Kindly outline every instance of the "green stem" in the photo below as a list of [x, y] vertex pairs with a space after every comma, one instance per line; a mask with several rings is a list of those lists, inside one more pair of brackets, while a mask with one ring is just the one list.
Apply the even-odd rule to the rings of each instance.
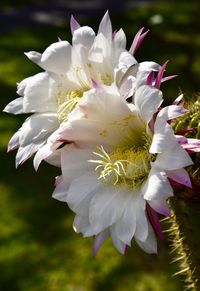
[[197, 191], [193, 191], [188, 189], [175, 189], [175, 197], [171, 199], [170, 203], [171, 207], [172, 215], [168, 221], [170, 223], [169, 236], [172, 243], [172, 248], [173, 262], [177, 262], [179, 267], [179, 271], [175, 275], [181, 274], [184, 276], [186, 285], [186, 290], [192, 290], [196, 291], [200, 290], [200, 189], [198, 186]]

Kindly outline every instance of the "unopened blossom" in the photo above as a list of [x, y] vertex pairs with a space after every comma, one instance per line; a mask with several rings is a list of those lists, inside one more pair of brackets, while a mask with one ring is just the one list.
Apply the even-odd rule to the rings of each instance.
[[122, 29], [113, 33], [110, 19], [107, 12], [100, 23], [97, 36], [91, 27], [85, 26], [81, 27], [72, 16], [71, 20], [72, 44], [64, 40], [60, 40], [50, 45], [42, 54], [34, 51], [25, 53], [27, 57], [41, 67], [44, 71], [28, 78], [19, 83], [17, 91], [20, 97], [9, 103], [3, 111], [15, 114], [32, 113], [25, 121], [19, 130], [14, 134], [9, 143], [8, 150], [18, 149], [16, 157], [16, 166], [22, 163], [45, 145], [49, 136], [58, 129], [63, 122], [67, 121], [68, 115], [76, 106], [81, 99], [84, 93], [92, 89], [96, 83], [109, 87], [114, 81], [119, 89], [123, 98], [129, 98], [133, 93], [134, 89], [137, 85], [137, 80], [141, 71], [145, 74], [151, 70], [158, 70], [159, 66], [153, 62], [145, 62], [138, 65], [133, 55], [146, 34], [141, 31], [136, 35], [129, 53], [126, 49], [126, 37]]
[[192, 164], [192, 160], [178, 142], [168, 121], [186, 112], [182, 106], [174, 105], [161, 108], [163, 99], [162, 92], [154, 86], [160, 80], [156, 78], [153, 85], [142, 85], [135, 91], [133, 103], [129, 104], [123, 99], [118, 88], [114, 85], [110, 87], [110, 91], [103, 89], [93, 89], [85, 93], [77, 108], [69, 115], [68, 122], [60, 133], [60, 139], [67, 144], [61, 148], [61, 161], [62, 175], [59, 179], [53, 197], [68, 204], [71, 209], [75, 212], [74, 229], [77, 233], [82, 233], [84, 237], [95, 236], [94, 245], [95, 254], [108, 235], [110, 235], [115, 246], [121, 253], [125, 252], [126, 246], [130, 246], [133, 238], [142, 249], [149, 253], [154, 253], [158, 250], [154, 231], [147, 215], [147, 208], [164, 215], [169, 216], [169, 210], [166, 199], [174, 194], [168, 178], [169, 177], [180, 183], [191, 186], [189, 177], [184, 167]]

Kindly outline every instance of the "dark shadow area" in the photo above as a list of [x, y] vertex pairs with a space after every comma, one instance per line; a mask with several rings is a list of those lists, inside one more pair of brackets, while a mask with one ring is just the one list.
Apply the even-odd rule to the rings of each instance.
[[98, 15], [100, 16], [104, 14], [106, 10], [109, 10], [111, 14], [117, 12], [123, 13], [127, 8], [140, 7], [147, 6], [157, 1], [153, 0], [145, 1], [134, 1], [126, 0], [122, 1], [118, 0], [79, 0], [71, 1], [67, 0], [51, 1], [32, 1], [30, 0], [25, 2], [20, 0], [16, 1], [9, 1], [1, 2], [0, 7], [2, 8], [2, 12], [0, 12], [0, 33], [9, 31], [15, 28], [32, 27], [44, 25], [56, 25], [58, 26], [64, 23], [69, 18], [71, 14], [84, 18], [90, 16]]

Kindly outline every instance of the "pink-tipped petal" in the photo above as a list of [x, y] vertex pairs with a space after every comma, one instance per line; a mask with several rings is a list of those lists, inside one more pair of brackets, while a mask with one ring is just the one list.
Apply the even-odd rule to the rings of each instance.
[[[51, 156], [55, 155], [55, 157], [58, 150], [59, 150], [59, 146], [63, 145], [62, 144], [62, 142], [58, 142], [56, 141], [53, 143], [48, 143], [39, 148], [34, 158], [33, 163], [34, 167], [36, 171], [38, 170], [39, 166], [43, 160], [47, 159]], [[50, 161], [49, 163], [51, 164]]]
[[177, 141], [180, 145], [187, 144], [188, 143], [188, 139], [185, 137], [181, 135], [175, 135]]
[[129, 246], [127, 245], [125, 245], [125, 249], [124, 253], [127, 253], [129, 248]]
[[179, 75], [170, 75], [172, 76], [167, 76], [161, 79], [161, 83], [168, 81], [177, 77]]
[[168, 204], [167, 204], [166, 200], [162, 199], [157, 199], [153, 200], [149, 200], [147, 201], [151, 208], [158, 213], [163, 215], [167, 217], [171, 216], [170, 215], [170, 212]]
[[104, 15], [100, 23], [98, 31], [98, 34], [102, 33], [104, 36], [104, 37], [108, 39], [108, 41], [111, 41], [112, 39], [112, 26], [110, 18], [108, 11], [104, 14]]
[[108, 230], [105, 230], [101, 232], [95, 236], [94, 235], [93, 248], [93, 254], [95, 257], [97, 253], [100, 248], [106, 239], [109, 233], [108, 234]]
[[57, 187], [63, 180], [63, 176], [61, 175], [56, 177], [55, 176], [55, 181], [54, 186]]
[[148, 76], [146, 82], [147, 85], [152, 86], [152, 85], [154, 81], [154, 71], [151, 71]]
[[166, 61], [163, 65], [158, 72], [157, 79], [156, 77], [155, 83], [155, 87], [159, 89], [161, 84], [161, 80], [162, 82], [164, 72], [168, 63], [168, 61]]
[[180, 94], [174, 101], [172, 104], [174, 105], [178, 105], [182, 99], [183, 98], [183, 94]]
[[117, 32], [117, 30], [115, 30], [112, 34], [112, 39], [113, 41]]
[[181, 136], [176, 136], [176, 138], [179, 144], [181, 144], [181, 145], [187, 152], [191, 153], [200, 152], [200, 139], [188, 138]]
[[162, 118], [167, 121], [171, 120], [180, 116], [188, 112], [188, 110], [184, 108], [182, 104], [178, 105], [170, 105], [163, 108], [162, 108], [158, 114], [158, 116]]
[[97, 81], [93, 79], [92, 80], [92, 84], [95, 89], [101, 89], [102, 88], [101, 84]]
[[12, 137], [9, 142], [8, 145], [7, 152], [9, 152], [16, 149], [20, 146], [19, 141], [19, 133], [20, 135], [19, 129]]
[[42, 145], [42, 143], [40, 144], [29, 144], [23, 147], [20, 146], [16, 155], [16, 168], [20, 165], [22, 164], [34, 154]]
[[45, 145], [45, 146], [38, 150], [34, 158], [33, 164], [34, 166], [35, 171], [37, 171], [42, 161], [43, 160], [49, 156], [52, 152], [48, 147], [48, 145]]
[[81, 27], [80, 25], [74, 17], [75, 16], [71, 15], [70, 24], [71, 32], [73, 36], [74, 32], [74, 31]]
[[164, 238], [164, 236], [161, 226], [159, 218], [155, 210], [152, 208], [147, 204], [147, 214], [150, 222], [156, 234], [162, 239]]
[[[33, 62], [40, 66], [41, 66], [41, 60], [42, 54], [34, 51], [29, 51], [31, 52], [24, 52], [24, 53], [26, 56], [27, 57]], [[24, 81], [23, 81], [20, 83], [22, 86], [22, 82], [24, 83]], [[20, 96], [22, 94], [20, 94], [17, 92]], [[29, 78], [25, 79], [25, 80], [29, 80], [27, 79]]]
[[134, 38], [131, 46], [129, 52], [133, 55], [134, 55], [139, 47], [143, 41], [145, 37], [149, 31], [148, 29], [146, 32], [142, 33], [144, 29], [144, 27], [142, 27], [137, 33]]
[[169, 179], [170, 177], [170, 180], [177, 182], [179, 184], [185, 185], [186, 186], [190, 188], [192, 188], [192, 186], [190, 178], [188, 173], [183, 167], [182, 169], [167, 171], [166, 172]]

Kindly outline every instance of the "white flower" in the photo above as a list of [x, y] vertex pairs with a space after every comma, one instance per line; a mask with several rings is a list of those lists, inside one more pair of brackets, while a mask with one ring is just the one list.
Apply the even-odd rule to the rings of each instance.
[[[156, 71], [162, 70], [159, 65], [153, 62], [143, 62], [132, 66], [123, 74], [120, 68], [116, 72], [116, 84], [115, 82], [110, 86], [106, 86], [97, 82], [93, 82], [94, 88], [101, 90], [103, 89], [109, 92], [113, 90], [117, 86], [118, 90], [120, 91], [115, 94], [120, 93], [121, 98], [126, 99], [130, 97], [134, 100], [136, 92], [139, 88], [147, 83], [147, 79], [148, 75]], [[55, 131], [53, 135], [50, 135], [46, 142], [42, 145], [41, 145], [36, 154], [34, 160], [34, 166], [36, 170], [37, 170], [42, 160], [44, 160], [49, 163], [56, 165], [60, 165], [60, 158], [56, 149], [63, 143], [57, 143], [55, 146], [54, 141], [59, 138], [59, 133], [61, 128], [67, 126], [65, 121], [61, 123], [59, 128]], [[71, 113], [68, 113], [68, 117], [78, 119], [81, 112], [75, 108], [74, 108]], [[83, 106], [83, 104], [80, 105]], [[51, 156], [51, 158], [48, 157]]]
[[131, 241], [133, 237], [141, 248], [150, 253], [156, 252], [157, 248], [154, 232], [148, 219], [146, 209], [147, 205], [159, 213], [169, 216], [169, 210], [166, 202], [167, 198], [173, 195], [173, 191], [168, 180], [170, 176], [174, 175], [174, 179], [188, 184], [190, 180], [183, 168], [193, 163], [190, 157], [182, 148], [177, 141], [170, 126], [167, 121], [183, 113], [183, 108], [177, 105], [169, 106], [162, 109], [157, 113], [163, 100], [161, 91], [153, 86], [143, 85], [136, 90], [133, 104], [128, 104], [121, 96], [117, 87], [113, 85], [110, 90], [100, 89], [94, 89], [85, 93], [77, 108], [69, 116], [68, 122], [60, 134], [62, 139], [69, 143], [61, 149], [61, 159], [62, 177], [55, 190], [53, 197], [57, 199], [68, 203], [69, 207], [75, 212], [74, 228], [77, 233], [81, 232], [85, 236], [95, 236], [94, 248], [95, 253], [108, 235], [112, 237], [113, 243], [120, 252], [124, 253], [127, 245], [131, 245]]
[[[129, 53], [126, 49], [126, 37], [122, 29], [117, 32], [113, 33], [110, 19], [107, 12], [100, 23], [97, 35], [91, 28], [87, 26], [81, 27], [73, 17], [71, 19], [71, 28], [73, 36], [72, 41], [72, 45], [67, 41], [59, 41], [50, 45], [42, 54], [37, 52], [32, 51], [26, 54], [27, 57], [46, 71], [28, 78], [19, 83], [17, 93], [21, 96], [8, 104], [4, 111], [15, 114], [28, 113], [33, 113], [24, 123], [11, 139], [8, 146], [8, 150], [18, 149], [16, 157], [16, 166], [22, 163], [45, 145], [48, 138], [68, 118], [68, 114], [75, 108], [85, 92], [96, 86], [110, 86], [114, 81], [120, 91], [122, 97], [127, 98], [133, 95], [136, 87], [142, 84], [147, 74], [152, 70], [159, 70], [159, 65], [152, 62], [144, 62], [138, 65], [132, 54], [135, 52], [146, 34], [140, 30], [134, 39]], [[56, 164], [60, 164], [57, 159]]]
[[[81, 27], [72, 16], [71, 21], [71, 28], [73, 36], [72, 41], [72, 45], [67, 41], [59, 41], [50, 45], [42, 54], [37, 52], [32, 51], [26, 54], [27, 57], [46, 71], [28, 78], [19, 83], [17, 93], [21, 96], [8, 104], [4, 111], [15, 114], [28, 113], [33, 113], [24, 123], [11, 139], [8, 146], [8, 150], [19, 148], [16, 157], [16, 165], [22, 163], [46, 143], [47, 138], [59, 127], [62, 122], [67, 120], [68, 116], [82, 97], [83, 93], [93, 88], [95, 84], [110, 85], [115, 82], [120, 89], [121, 93], [124, 98], [131, 96], [136, 82], [136, 73], [141, 70], [137, 66], [129, 72], [128, 69], [137, 63], [134, 57], [125, 49], [126, 45], [126, 37], [122, 29], [113, 34], [111, 23], [108, 13], [106, 13], [101, 21], [97, 35], [91, 28], [87, 26]], [[141, 34], [141, 30], [134, 43], [132, 53], [137, 48], [145, 34]], [[146, 70], [146, 66], [158, 69], [158, 64], [146, 62], [140, 66], [142, 71]], [[125, 79], [123, 77], [126, 72]]]

